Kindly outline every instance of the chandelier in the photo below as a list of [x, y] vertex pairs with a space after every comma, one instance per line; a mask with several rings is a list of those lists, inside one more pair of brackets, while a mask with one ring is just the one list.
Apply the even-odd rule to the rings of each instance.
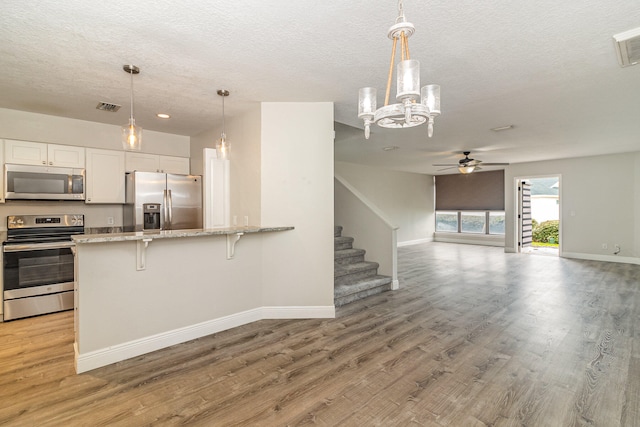
[[[369, 139], [370, 133], [370, 126], [373, 122], [384, 128], [406, 128], [428, 123], [428, 136], [433, 137], [434, 118], [440, 114], [440, 86], [433, 84], [420, 88], [420, 61], [410, 58], [408, 39], [415, 31], [414, 25], [405, 20], [402, 0], [398, 0], [398, 7], [399, 14], [394, 25], [388, 30], [388, 36], [393, 42], [391, 57], [386, 89], [385, 102], [383, 107], [377, 108], [377, 89], [372, 87], [364, 87], [359, 90], [359, 96], [358, 117], [364, 120], [365, 139]], [[398, 103], [389, 105], [390, 92], [398, 40], [400, 41], [401, 55], [401, 60], [397, 65], [396, 99]]]

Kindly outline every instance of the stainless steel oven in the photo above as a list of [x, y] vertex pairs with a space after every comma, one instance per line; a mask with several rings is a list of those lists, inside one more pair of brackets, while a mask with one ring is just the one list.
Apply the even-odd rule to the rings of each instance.
[[22, 216], [7, 216], [7, 239], [3, 244], [3, 304], [5, 321], [64, 310], [72, 309], [74, 304], [74, 260], [72, 235], [84, 233], [84, 215], [54, 215], [46, 216], [20, 215]]

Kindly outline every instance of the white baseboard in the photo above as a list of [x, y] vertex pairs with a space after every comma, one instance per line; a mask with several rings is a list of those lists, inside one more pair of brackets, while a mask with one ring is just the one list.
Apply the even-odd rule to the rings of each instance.
[[78, 353], [78, 347], [74, 343], [76, 373], [81, 373], [124, 360], [174, 345], [264, 319], [325, 318], [335, 318], [335, 306], [297, 306], [293, 307], [261, 307], [177, 329], [82, 354]]
[[614, 255], [601, 255], [597, 254], [575, 253], [565, 251], [561, 255], [561, 257], [567, 258], [599, 261], [632, 264], [640, 265], [640, 258], [634, 257], [621, 257]]
[[500, 247], [504, 247], [505, 243], [503, 238], [481, 237], [476, 239], [472, 238], [449, 237], [445, 236], [437, 235], [434, 239], [435, 242], [466, 244], [488, 246]]
[[321, 318], [335, 318], [335, 306], [300, 306], [296, 307], [284, 306], [282, 307], [262, 307], [262, 319], [288, 319]]
[[510, 247], [506, 247], [505, 245], [504, 252], [507, 253], [516, 253], [519, 252], [515, 249], [517, 248]]
[[391, 290], [398, 290], [399, 288], [399, 281], [400, 280], [396, 279], [392, 281], [391, 286]]
[[429, 237], [431, 238], [427, 238], [414, 240], [399, 242], [397, 243], [397, 247], [401, 247], [419, 244], [424, 243], [432, 242], [434, 241], [433, 237]]

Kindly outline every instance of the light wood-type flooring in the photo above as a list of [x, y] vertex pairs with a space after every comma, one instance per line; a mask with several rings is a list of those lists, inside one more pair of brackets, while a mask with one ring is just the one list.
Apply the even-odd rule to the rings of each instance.
[[435, 243], [399, 248], [400, 290], [374, 296], [339, 308], [335, 319], [261, 321], [78, 375], [73, 370], [72, 312], [66, 312], [0, 324], [0, 426], [144, 426], [148, 425], [251, 426], [317, 425], [333, 426], [640, 426], [640, 266], [577, 260], [546, 256], [505, 254], [501, 248]]

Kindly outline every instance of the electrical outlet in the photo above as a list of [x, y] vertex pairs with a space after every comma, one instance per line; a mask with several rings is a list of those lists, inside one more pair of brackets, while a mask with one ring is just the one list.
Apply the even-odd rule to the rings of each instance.
[[602, 244], [602, 249], [608, 249], [608, 245], [605, 243]]
[[233, 225], [236, 226], [237, 226], [237, 215], [233, 215]]
[[114, 225], [115, 221], [114, 223], [114, 217], [107, 217], [107, 224], [110, 225]]
[[244, 226], [246, 226], [244, 227], [249, 226], [249, 218], [248, 216], [244, 216]]

